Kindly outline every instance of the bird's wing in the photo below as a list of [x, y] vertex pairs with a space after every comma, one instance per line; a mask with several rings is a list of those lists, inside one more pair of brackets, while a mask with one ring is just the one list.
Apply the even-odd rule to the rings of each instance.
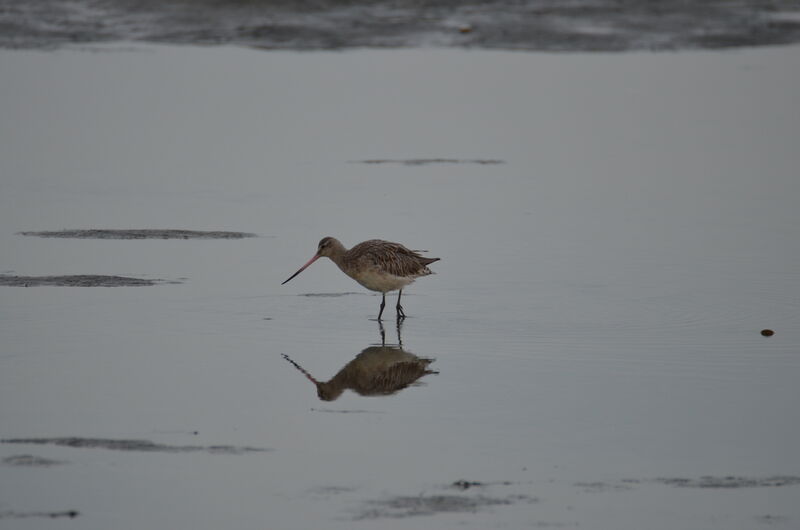
[[354, 257], [370, 267], [392, 275], [403, 277], [415, 276], [423, 273], [427, 264], [437, 259], [426, 258], [400, 244], [381, 240], [369, 240], [355, 246], [351, 251]]

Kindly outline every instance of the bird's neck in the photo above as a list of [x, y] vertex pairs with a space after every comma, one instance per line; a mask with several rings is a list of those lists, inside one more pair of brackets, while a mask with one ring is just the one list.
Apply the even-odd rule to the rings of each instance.
[[344, 270], [345, 257], [347, 250], [342, 244], [337, 241], [332, 246], [330, 255], [328, 256], [340, 269]]

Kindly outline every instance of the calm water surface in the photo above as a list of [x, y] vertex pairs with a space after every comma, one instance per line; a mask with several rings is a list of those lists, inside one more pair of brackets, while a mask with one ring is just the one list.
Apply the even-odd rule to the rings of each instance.
[[[800, 55], [797, 48], [679, 54], [557, 55], [421, 50], [306, 54], [139, 46], [133, 51], [1, 52], [0, 63], [0, 274], [25, 276], [96, 274], [167, 280], [149, 287], [0, 287], [0, 439], [29, 441], [0, 444], [0, 521], [11, 528], [489, 528], [573, 527], [614, 529], [795, 527], [798, 523], [799, 386], [800, 208]], [[392, 319], [384, 323], [385, 345], [375, 318], [381, 298], [364, 290], [323, 259], [284, 287], [279, 284], [312, 255], [320, 238], [328, 234], [349, 245], [380, 236], [443, 258], [403, 295], [407, 319], [399, 330]], [[17, 231], [146, 228], [245, 231], [260, 237], [231, 240], [114, 240], [41, 238], [19, 235]], [[322, 383], [353, 372], [397, 380], [396, 366], [428, 358], [427, 371], [388, 396], [360, 395], [349, 375], [337, 399], [320, 401], [317, 388], [282, 353]], [[156, 449], [110, 444], [109, 440], [149, 440]], [[52, 520], [41, 513], [79, 511], [78, 517]], [[266, 451], [214, 451], [220, 445]]]

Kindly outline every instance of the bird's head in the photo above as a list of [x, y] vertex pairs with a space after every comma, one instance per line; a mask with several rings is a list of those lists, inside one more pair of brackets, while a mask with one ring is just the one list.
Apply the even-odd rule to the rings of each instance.
[[345, 250], [342, 244], [336, 239], [332, 237], [325, 237], [319, 242], [317, 251], [311, 259], [289, 278], [281, 283], [284, 284], [288, 282], [303, 271], [315, 261], [321, 257], [328, 257], [330, 258], [335, 255], [341, 255]]
[[337, 246], [341, 246], [341, 243], [333, 237], [325, 237], [321, 239], [318, 245], [317, 256], [322, 257], [329, 257], [333, 254], [334, 250]]

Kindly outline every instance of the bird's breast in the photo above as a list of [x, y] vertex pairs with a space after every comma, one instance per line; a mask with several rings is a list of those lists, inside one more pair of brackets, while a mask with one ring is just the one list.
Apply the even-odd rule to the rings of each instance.
[[363, 270], [349, 275], [361, 285], [370, 290], [384, 293], [400, 289], [413, 282], [414, 278], [401, 277], [383, 272], [372, 270]]

